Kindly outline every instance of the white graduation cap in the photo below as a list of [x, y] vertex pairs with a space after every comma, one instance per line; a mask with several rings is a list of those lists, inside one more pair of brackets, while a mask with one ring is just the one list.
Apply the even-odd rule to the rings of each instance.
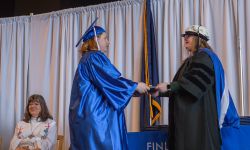
[[183, 37], [186, 35], [190, 35], [197, 36], [205, 40], [206, 41], [210, 40], [209, 39], [209, 34], [207, 28], [203, 26], [199, 25], [193, 25], [187, 28], [186, 29], [184, 34], [182, 34], [182, 38]]

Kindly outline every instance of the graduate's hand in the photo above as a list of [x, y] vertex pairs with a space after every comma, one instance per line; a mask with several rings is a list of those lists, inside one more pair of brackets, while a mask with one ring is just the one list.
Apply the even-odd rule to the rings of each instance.
[[143, 94], [148, 92], [150, 88], [144, 83], [143, 82], [139, 82], [137, 86], [136, 90], [139, 94]]
[[164, 93], [167, 92], [168, 88], [167, 90], [167, 83], [163, 82], [165, 83], [159, 83], [156, 87], [156, 88], [158, 92], [158, 96], [160, 91], [160, 93]]

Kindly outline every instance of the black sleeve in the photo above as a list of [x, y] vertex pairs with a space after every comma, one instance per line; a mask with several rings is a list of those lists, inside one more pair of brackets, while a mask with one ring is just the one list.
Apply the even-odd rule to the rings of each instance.
[[159, 97], [168, 97], [174, 92], [176, 92], [180, 90], [181, 88], [181, 87], [178, 82], [171, 82], [171, 83], [167, 85], [167, 90], [168, 88], [167, 92], [163, 93], [159, 93]]
[[190, 65], [188, 69], [183, 75], [181, 79], [176, 81], [178, 83], [172, 83], [174, 84], [178, 84], [174, 86], [178, 88], [172, 89], [171, 88], [172, 92], [177, 92], [183, 90], [184, 90], [192, 95], [198, 99], [203, 96], [204, 92], [206, 92], [208, 88], [210, 88], [214, 83], [214, 72], [213, 63], [209, 56], [209, 55], [204, 52], [199, 52], [192, 57], [192, 60]]

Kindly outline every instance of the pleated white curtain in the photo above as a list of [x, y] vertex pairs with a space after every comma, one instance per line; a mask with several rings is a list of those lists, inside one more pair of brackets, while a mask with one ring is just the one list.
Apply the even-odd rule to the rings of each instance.
[[23, 117], [25, 106], [25, 102], [27, 95], [28, 64], [29, 59], [30, 27], [30, 17], [15, 17], [13, 18], [8, 18], [0, 19], [0, 137], [2, 137], [3, 143], [2, 149], [8, 149], [10, 138], [13, 134], [14, 129], [17, 121], [18, 121]]
[[238, 36], [238, 40], [237, 38], [238, 45], [237, 49], [239, 61], [238, 64], [240, 67], [239, 72], [240, 70], [240, 75], [236, 78], [241, 80], [240, 81], [241, 85], [240, 89], [241, 101], [238, 101], [239, 104], [238, 107], [242, 116], [243, 115], [249, 116], [250, 114], [250, 65], [250, 51], [249, 53], [250, 47], [250, 41], [249, 43], [250, 37], [250, 27], [249, 29], [250, 21], [250, 1], [243, 0], [239, 0], [238, 5], [238, 32], [237, 30]]
[[[0, 130], [0, 136], [2, 136], [4, 144], [3, 149], [7, 149], [17, 121], [22, 119], [28, 95], [36, 93], [42, 94], [45, 98], [48, 105], [49, 109], [57, 123], [58, 129], [58, 134], [64, 135], [65, 139], [64, 149], [69, 148], [68, 108], [69, 104], [72, 80], [80, 57], [79, 48], [74, 47], [76, 43], [95, 17], [99, 17], [97, 24], [105, 28], [109, 36], [110, 44], [109, 51], [107, 55], [124, 77], [131, 79], [135, 81], [140, 81], [141, 71], [141, 61], [143, 46], [143, 0], [129, 1], [128, 0], [92, 6], [70, 9], [32, 16], [26, 16], [0, 19]], [[179, 34], [183, 33], [185, 28], [193, 24], [200, 24], [209, 28], [211, 39], [210, 44], [221, 59], [229, 82], [229, 88], [238, 110], [241, 115], [250, 115], [250, 97], [249, 90], [250, 82], [249, 78], [250, 72], [250, 54], [247, 50], [250, 46], [248, 42], [250, 38], [250, 31], [248, 27], [250, 24], [249, 14], [250, 2], [242, 0], [159, 0], [152, 0], [152, 10], [155, 23], [155, 28], [158, 51], [158, 62], [159, 66], [160, 82], [170, 82], [182, 62], [188, 55], [182, 45], [182, 40]], [[127, 126], [129, 131], [139, 131], [139, 111], [140, 100], [137, 98], [133, 98], [126, 109], [126, 114]], [[166, 98], [162, 100], [162, 111], [161, 124], [168, 124], [168, 100]]]

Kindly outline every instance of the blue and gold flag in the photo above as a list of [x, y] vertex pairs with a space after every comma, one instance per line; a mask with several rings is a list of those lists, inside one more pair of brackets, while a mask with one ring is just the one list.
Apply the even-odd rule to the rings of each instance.
[[[145, 0], [144, 9], [144, 47], [142, 59], [142, 81], [149, 85], [155, 86], [159, 83], [158, 70], [157, 56], [154, 31], [154, 26], [151, 9], [151, 4], [150, 0]], [[157, 121], [158, 121], [160, 117], [161, 111], [160, 99], [153, 99], [150, 95], [146, 95], [142, 97], [141, 102], [141, 130], [143, 130], [147, 127], [155, 125]]]

